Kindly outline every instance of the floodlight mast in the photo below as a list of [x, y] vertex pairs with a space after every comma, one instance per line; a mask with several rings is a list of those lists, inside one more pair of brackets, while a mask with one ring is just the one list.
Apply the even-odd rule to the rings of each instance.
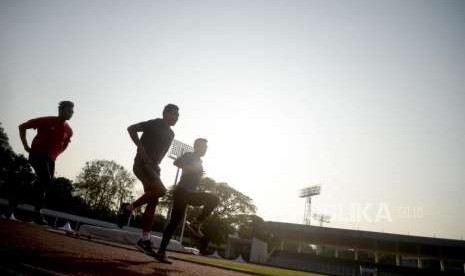
[[328, 215], [319, 214], [315, 214], [314, 213], [313, 218], [321, 224], [318, 226], [322, 227], [323, 225], [323, 223], [330, 223], [330, 221], [331, 217]]
[[300, 197], [306, 199], [305, 205], [304, 216], [304, 224], [307, 225], [311, 225], [311, 201], [312, 197], [320, 194], [321, 190], [321, 186], [319, 185], [314, 185], [316, 186], [312, 186], [302, 189], [300, 192]]
[[[171, 149], [169, 154], [169, 158], [175, 160], [182, 156], [185, 153], [194, 151], [193, 147], [190, 146], [177, 140], [174, 140], [171, 146]], [[179, 174], [180, 168], [177, 168], [176, 177], [175, 176], [174, 186], [176, 186]]]
[[[188, 152], [192, 152], [195, 150], [189, 145], [181, 142], [177, 140], [174, 140], [171, 146], [171, 149], [169, 154], [169, 158], [175, 160], [182, 156], [184, 154]], [[187, 207], [185, 210], [182, 226], [180, 238], [179, 242], [182, 243], [185, 226], [186, 217], [187, 213]], [[180, 169], [178, 166], [176, 173], [173, 189], [175, 188], [177, 183]], [[169, 223], [173, 206], [171, 203], [170, 208], [167, 217], [167, 222], [165, 223]]]

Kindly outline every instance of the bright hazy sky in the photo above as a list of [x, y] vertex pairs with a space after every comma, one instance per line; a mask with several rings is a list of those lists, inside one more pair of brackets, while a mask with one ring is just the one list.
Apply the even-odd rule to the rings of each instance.
[[[70, 121], [75, 135], [68, 149], [57, 161], [57, 175], [74, 179], [86, 161], [93, 159], [111, 159], [131, 170], [135, 149], [126, 131], [128, 125], [160, 116], [164, 104], [174, 103], [180, 106], [180, 120], [174, 128], [176, 139], [191, 144], [196, 137], [209, 138], [209, 150], [203, 161], [208, 176], [228, 184], [251, 197], [264, 220], [303, 223], [304, 201], [298, 197], [299, 189], [320, 183], [323, 193], [313, 199], [313, 211], [333, 216], [328, 226], [335, 227], [462, 239], [465, 235], [465, 26], [465, 1], [126, 1], [0, 1], [0, 119], [16, 152], [25, 153], [19, 141], [17, 125], [31, 118], [56, 114], [57, 103], [65, 98], [76, 102], [74, 118]], [[175, 169], [167, 157], [162, 164], [162, 177], [168, 186], [174, 181]], [[29, 142], [35, 133], [30, 131]]]

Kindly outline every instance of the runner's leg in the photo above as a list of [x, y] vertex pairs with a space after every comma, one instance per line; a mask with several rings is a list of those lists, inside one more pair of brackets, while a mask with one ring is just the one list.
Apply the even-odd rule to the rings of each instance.
[[52, 184], [55, 166], [55, 162], [47, 157], [30, 155], [30, 162], [37, 176], [37, 178], [33, 185], [33, 197], [34, 213], [33, 218], [34, 222], [40, 225], [47, 225], [48, 223], [45, 219], [40, 213], [44, 203], [45, 195], [48, 190]]
[[163, 233], [163, 236], [158, 253], [165, 254], [166, 249], [177, 227], [182, 220], [184, 216], [186, 206], [187, 206], [185, 197], [183, 196], [182, 192], [175, 192], [175, 195], [173, 197], [173, 207], [169, 224], [166, 227]]
[[187, 197], [187, 204], [197, 206], [203, 206], [202, 210], [200, 214], [196, 219], [197, 223], [202, 223], [212, 212], [217, 205], [219, 204], [219, 200], [218, 196], [215, 195], [210, 193], [200, 192], [191, 192]]

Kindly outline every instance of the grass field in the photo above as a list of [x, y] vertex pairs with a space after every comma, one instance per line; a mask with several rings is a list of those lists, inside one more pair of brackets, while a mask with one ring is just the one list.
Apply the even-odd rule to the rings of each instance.
[[217, 259], [199, 256], [187, 255], [183, 255], [181, 256], [177, 255], [176, 258], [188, 261], [204, 264], [210, 265], [223, 268], [231, 269], [244, 272], [256, 273], [257, 274], [271, 276], [324, 276], [323, 274], [319, 274], [299, 271], [283, 269], [271, 267], [252, 264], [238, 262], [229, 260], [221, 259]]

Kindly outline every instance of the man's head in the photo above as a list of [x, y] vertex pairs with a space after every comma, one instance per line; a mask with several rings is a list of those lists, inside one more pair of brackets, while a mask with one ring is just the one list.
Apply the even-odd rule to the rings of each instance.
[[174, 126], [178, 120], [179, 116], [179, 107], [173, 104], [169, 104], [165, 106], [163, 112], [163, 120], [170, 126]]
[[70, 101], [61, 101], [59, 104], [58, 109], [59, 113], [59, 117], [63, 119], [64, 120], [70, 120], [74, 112], [74, 103]]
[[194, 141], [194, 152], [200, 156], [204, 156], [206, 152], [208, 147], [207, 144], [208, 143], [207, 139], [203, 138], [199, 138]]

